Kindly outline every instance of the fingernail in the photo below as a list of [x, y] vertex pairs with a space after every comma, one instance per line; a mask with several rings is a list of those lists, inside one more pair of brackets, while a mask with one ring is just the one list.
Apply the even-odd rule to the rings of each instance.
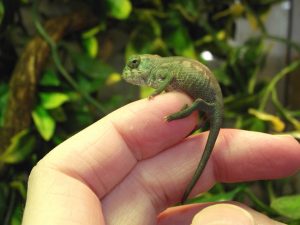
[[217, 204], [208, 207], [200, 211], [194, 218], [191, 225], [216, 225], [214, 224], [223, 225], [234, 225], [238, 224], [247, 225], [255, 225], [254, 219], [253, 218], [251, 214], [242, 208], [239, 207], [231, 204]]

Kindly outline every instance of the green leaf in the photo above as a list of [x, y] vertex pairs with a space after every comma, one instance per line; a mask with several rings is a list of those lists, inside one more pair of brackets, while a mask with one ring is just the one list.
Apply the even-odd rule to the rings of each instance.
[[224, 65], [222, 66], [221, 66], [213, 70], [214, 75], [215, 75], [219, 82], [226, 86], [228, 86], [232, 84], [232, 82], [230, 78], [226, 72]]
[[266, 123], [263, 121], [257, 118], [251, 118], [247, 119], [244, 119], [245, 123], [243, 124], [249, 124], [249, 130], [253, 131], [264, 132], [266, 129]]
[[18, 190], [18, 191], [21, 195], [24, 198], [22, 199], [26, 199], [26, 186], [24, 182], [24, 181], [19, 180], [15, 180], [11, 182], [10, 185], [13, 188], [17, 190]]
[[0, 126], [1, 128], [4, 123], [4, 116], [6, 108], [8, 96], [8, 85], [3, 83], [4, 84], [0, 84], [0, 107], [1, 105], [0, 110]]
[[113, 73], [114, 69], [110, 66], [102, 62], [98, 59], [91, 58], [91, 57], [84, 54], [72, 53], [72, 55], [76, 64], [76, 65], [80, 72], [85, 73], [83, 74], [87, 76], [94, 79], [101, 79], [104, 83], [109, 74]]
[[144, 86], [140, 88], [140, 98], [143, 99], [141, 98], [146, 98], [150, 96], [154, 91], [154, 89], [150, 87]]
[[298, 195], [294, 195], [281, 197], [274, 199], [271, 203], [271, 207], [284, 216], [293, 219], [300, 219], [300, 194]]
[[34, 147], [36, 142], [34, 136], [30, 135], [28, 131], [29, 130], [23, 130], [17, 134], [11, 139], [11, 143], [10, 145], [0, 157], [0, 161], [5, 162], [3, 163], [15, 164], [20, 162], [24, 160], [32, 151]]
[[100, 31], [105, 30], [106, 26], [105, 28], [105, 23], [101, 22], [103, 23], [101, 23], [94, 27], [88, 30], [83, 33], [82, 34], [82, 38], [88, 38], [93, 37], [99, 33]]
[[196, 197], [187, 201], [189, 203], [194, 203], [209, 202], [213, 202], [228, 201], [233, 200], [235, 196], [245, 189], [247, 187], [244, 185], [239, 185], [233, 190], [229, 192], [221, 193], [217, 194], [213, 194], [207, 193], [198, 197]]
[[91, 58], [95, 58], [96, 57], [98, 53], [98, 49], [99, 47], [97, 39], [94, 37], [90, 37], [88, 38], [84, 38], [83, 41], [83, 45], [87, 53]]
[[176, 9], [181, 13], [183, 17], [192, 21], [196, 18], [197, 14], [199, 14], [199, 9], [198, 5], [200, 2], [200, 1], [190, 1], [181, 0], [177, 1], [174, 1], [179, 3], [174, 3], [173, 6]]
[[48, 109], [54, 109], [60, 106], [64, 103], [70, 100], [69, 96], [67, 94], [56, 92], [44, 92], [39, 94], [40, 95], [41, 103], [43, 107], [43, 108]]
[[116, 110], [118, 108], [119, 108], [125, 104], [124, 95], [116, 95], [112, 96], [108, 101], [102, 102], [104, 103], [104, 107], [110, 112]]
[[173, 18], [169, 23], [167, 27], [168, 32], [169, 31], [166, 35], [166, 41], [169, 47], [173, 48], [176, 54], [176, 55], [180, 55], [191, 58], [196, 58], [196, 54], [194, 46], [187, 29], [186, 28], [178, 18], [173, 16]]
[[40, 83], [41, 85], [46, 86], [55, 86], [55, 87], [60, 85], [60, 81], [57, 75], [54, 70], [50, 69], [49, 69], [45, 71], [41, 78]]
[[100, 89], [101, 89], [101, 87], [105, 85], [105, 83], [101, 78], [97, 79], [96, 79], [92, 81], [85, 76], [79, 73], [77, 81], [78, 85], [83, 92], [87, 93], [91, 93], [96, 91]]
[[56, 122], [63, 122], [67, 121], [68, 116], [66, 115], [65, 111], [62, 107], [58, 107], [56, 108], [51, 110], [51, 116], [54, 118]]
[[4, 17], [5, 11], [5, 10], [2, 0], [0, 3], [0, 26]]
[[21, 225], [22, 221], [23, 209], [23, 204], [18, 204], [16, 208], [15, 206], [13, 213], [12, 214], [11, 223], [9, 224], [14, 225]]
[[131, 12], [132, 10], [132, 6], [130, 1], [128, 0], [106, 0], [107, 6], [108, 4], [109, 14], [114, 18], [122, 20], [127, 18]]
[[55, 121], [50, 115], [44, 108], [40, 106], [36, 106], [36, 107], [32, 113], [33, 120], [37, 129], [42, 137], [43, 137], [43, 139], [47, 141], [50, 140], [54, 133], [56, 124]]
[[121, 78], [121, 74], [117, 73], [113, 73], [111, 74], [110, 74], [106, 81], [106, 85], [109, 86], [113, 85], [121, 81], [122, 77]]

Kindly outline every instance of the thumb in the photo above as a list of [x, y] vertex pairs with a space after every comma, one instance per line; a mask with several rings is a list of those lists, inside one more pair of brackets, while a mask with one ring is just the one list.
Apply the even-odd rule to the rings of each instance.
[[284, 223], [277, 222], [260, 213], [257, 212], [243, 205], [243, 206], [238, 204], [220, 203], [222, 204], [211, 205], [205, 208], [198, 213], [194, 217], [191, 225], [211, 225], [215, 224], [222, 225], [237, 225], [235, 224], [244, 225], [254, 225], [258, 224], [271, 225], [281, 225]]

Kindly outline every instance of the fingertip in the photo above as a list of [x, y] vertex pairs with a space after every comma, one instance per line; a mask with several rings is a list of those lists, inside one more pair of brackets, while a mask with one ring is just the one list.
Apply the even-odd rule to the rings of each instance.
[[242, 208], [231, 204], [215, 204], [217, 205], [212, 205], [207, 207], [202, 210], [194, 217], [191, 225], [211, 225], [215, 224], [222, 225], [234, 225], [238, 224], [249, 225], [254, 225], [256, 224], [252, 216], [249, 212]]
[[172, 121], [165, 121], [168, 115], [178, 111], [182, 108], [182, 105], [191, 103], [191, 99], [187, 95], [176, 92], [171, 92], [156, 96], [150, 101], [147, 99], [143, 99], [132, 103], [112, 113], [109, 118], [134, 154], [139, 157], [138, 159], [150, 157], [177, 143], [186, 137], [196, 125], [198, 119], [196, 113], [183, 119]]
[[[232, 129], [222, 129], [213, 154], [214, 172], [216, 179], [220, 182], [235, 182], [255, 180], [266, 179], [276, 179], [292, 175], [299, 171], [300, 155], [300, 145], [293, 137], [285, 135], [273, 135], [265, 133]], [[236, 165], [238, 165], [240, 169], [236, 170]]]

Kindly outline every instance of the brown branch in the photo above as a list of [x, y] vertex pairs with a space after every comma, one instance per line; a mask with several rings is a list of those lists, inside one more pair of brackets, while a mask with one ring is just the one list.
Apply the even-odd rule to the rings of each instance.
[[[47, 43], [40, 37], [36, 36], [26, 45], [15, 67], [9, 85], [9, 95], [7, 107], [4, 119], [4, 125], [0, 132], [0, 153], [4, 151], [10, 144], [10, 140], [14, 135], [23, 130], [30, 127], [31, 121], [31, 113], [35, 103], [37, 86], [39, 79], [41, 73], [49, 56], [50, 49]], [[56, 42], [60, 40], [66, 34], [90, 27], [97, 23], [96, 17], [86, 10], [81, 10], [83, 11], [74, 12], [68, 15], [50, 19], [46, 21], [44, 27], [50, 37]]]

